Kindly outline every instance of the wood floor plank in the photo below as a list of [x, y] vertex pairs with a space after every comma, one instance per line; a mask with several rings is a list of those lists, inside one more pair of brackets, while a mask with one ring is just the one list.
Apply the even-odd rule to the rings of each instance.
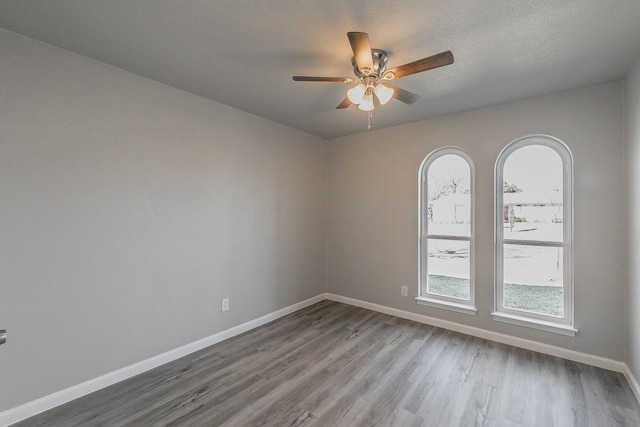
[[323, 371], [319, 374], [320, 378], [316, 383], [317, 387], [315, 392], [302, 400], [301, 406], [309, 409], [316, 416], [330, 410], [339, 402], [342, 395], [349, 386], [354, 382], [354, 378], [359, 374], [363, 366], [367, 366], [370, 362], [387, 344], [383, 337], [390, 336], [395, 328], [387, 324], [379, 324], [374, 328], [369, 328], [360, 333], [351, 336], [348, 344], [344, 347], [336, 350], [334, 355], [328, 358], [326, 362], [322, 364]]
[[16, 424], [20, 426], [129, 426], [286, 426], [436, 426], [537, 427], [640, 426], [640, 405], [622, 374], [465, 335], [348, 305], [325, 300], [260, 327]]
[[395, 360], [410, 351], [415, 339], [411, 336], [403, 336], [399, 333], [394, 332], [390, 344], [383, 347], [367, 364], [367, 369], [359, 369], [353, 377], [351, 383], [342, 388], [337, 403], [329, 409], [318, 415], [318, 422], [322, 425], [352, 425], [351, 418], [361, 410], [362, 406], [366, 406], [366, 398], [369, 392], [379, 384], [393, 367]]
[[472, 389], [470, 394], [470, 398], [466, 400], [464, 408], [461, 413], [459, 425], [470, 426], [488, 426], [495, 425], [495, 419], [491, 418], [491, 411], [492, 403], [495, 399], [497, 392], [496, 388], [481, 381], [473, 381]]
[[327, 332], [327, 338], [322, 345], [314, 348], [312, 353], [302, 352], [294, 355], [283, 364], [287, 369], [276, 371], [275, 376], [271, 368], [267, 372], [271, 375], [269, 379], [275, 384], [285, 385], [277, 388], [254, 404], [253, 411], [229, 420], [229, 425], [284, 425], [283, 413], [296, 418], [301, 415], [291, 411], [300, 401], [300, 396], [311, 395], [324, 379], [331, 378], [322, 367], [322, 362], [332, 351], [338, 341], [344, 341], [350, 334], [349, 330], [337, 329], [333, 333]]
[[[387, 325], [379, 324], [376, 328], [366, 328], [361, 331], [351, 331], [343, 340], [348, 344], [334, 348], [331, 354], [325, 356], [323, 360], [314, 360], [307, 374], [298, 379], [301, 385], [287, 384], [287, 390], [281, 393], [277, 404], [267, 401], [254, 406], [253, 416], [249, 419], [245, 419], [239, 416], [229, 421], [229, 425], [261, 425], [269, 421], [269, 414], [264, 414], [264, 409], [274, 405], [273, 411], [279, 411], [286, 410], [286, 402], [293, 403], [300, 400], [300, 396], [309, 396], [309, 391], [304, 389], [310, 385], [316, 393], [319, 387], [329, 388], [334, 396], [338, 385], [334, 383], [327, 384], [327, 381], [338, 378], [344, 381], [345, 375], [336, 376], [331, 374], [331, 369], [335, 370], [342, 366], [352, 366], [352, 371], [357, 373], [363, 361], [362, 357], [367, 355], [367, 347], [380, 342], [381, 336], [380, 332], [386, 328], [390, 333], [392, 328]], [[317, 415], [319, 411], [315, 405], [303, 401], [301, 406], [308, 408], [313, 408], [313, 414]], [[376, 351], [368, 352], [373, 357], [385, 346], [382, 342]], [[319, 396], [327, 396], [323, 392]]]
[[[313, 363], [313, 353], [323, 354], [323, 347], [330, 349], [336, 342], [348, 335], [348, 331], [335, 328], [324, 333], [318, 332], [316, 337], [302, 345], [298, 349], [270, 362], [266, 367], [251, 368], [251, 372], [254, 372], [265, 380], [254, 386], [250, 396], [226, 396], [231, 401], [235, 401], [237, 405], [245, 404], [247, 399], [252, 399], [255, 410], [248, 414], [252, 415], [257, 407], [266, 399], [268, 402], [272, 395], [281, 394], [276, 392], [281, 383], [285, 383], [290, 387], [297, 381], [303, 381], [302, 375], [306, 372], [307, 364]], [[225, 411], [228, 416], [212, 411], [216, 406], [207, 401], [200, 401], [200, 405], [207, 405], [206, 408], [197, 407], [198, 411], [183, 415], [182, 420], [191, 424], [207, 420], [214, 420], [220, 423], [224, 422], [233, 415], [233, 411]], [[247, 368], [240, 368], [241, 373], [246, 374]]]

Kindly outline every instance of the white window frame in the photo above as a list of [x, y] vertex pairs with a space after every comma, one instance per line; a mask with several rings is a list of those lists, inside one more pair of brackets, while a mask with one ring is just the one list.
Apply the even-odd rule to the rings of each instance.
[[[419, 210], [418, 214], [419, 220], [418, 252], [419, 256], [418, 269], [418, 296], [415, 301], [420, 304], [471, 315], [475, 315], [477, 311], [475, 304], [475, 174], [474, 163], [463, 149], [453, 146], [445, 146], [432, 151], [422, 162], [418, 174]], [[469, 168], [469, 184], [471, 209], [470, 213], [471, 227], [469, 236], [430, 235], [428, 227], [428, 184], [427, 180], [429, 168], [434, 161], [443, 156], [452, 154], [459, 156], [465, 160]], [[427, 293], [428, 273], [428, 238], [435, 239], [468, 241], [470, 246], [470, 299], [468, 300]]]
[[[494, 190], [495, 210], [494, 214], [495, 220], [494, 232], [495, 236], [495, 294], [494, 311], [492, 315], [494, 320], [574, 337], [577, 331], [574, 326], [573, 248], [573, 157], [567, 145], [557, 138], [547, 135], [536, 134], [522, 137], [511, 142], [500, 152], [495, 165], [495, 179]], [[530, 145], [540, 145], [548, 147], [555, 151], [561, 158], [563, 171], [563, 242], [514, 240], [504, 238], [503, 184], [504, 180], [504, 165], [509, 156], [519, 149]], [[504, 264], [504, 244], [528, 245], [542, 247], [563, 247], [563, 278], [564, 318], [507, 308], [503, 306]]]

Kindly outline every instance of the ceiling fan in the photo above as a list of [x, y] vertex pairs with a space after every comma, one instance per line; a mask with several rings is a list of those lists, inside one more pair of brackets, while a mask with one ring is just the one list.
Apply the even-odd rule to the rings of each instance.
[[335, 108], [340, 109], [346, 108], [353, 104], [358, 106], [360, 110], [369, 112], [374, 109], [374, 96], [381, 105], [386, 104], [393, 97], [406, 104], [413, 104], [419, 99], [418, 95], [393, 85], [390, 81], [417, 73], [452, 64], [454, 60], [451, 51], [447, 51], [387, 70], [386, 66], [389, 55], [385, 50], [371, 48], [368, 34], [363, 32], [348, 32], [347, 35], [354, 54], [352, 61], [356, 78], [346, 77], [329, 77], [293, 76], [294, 81], [357, 83], [357, 85], [349, 89], [346, 98]]

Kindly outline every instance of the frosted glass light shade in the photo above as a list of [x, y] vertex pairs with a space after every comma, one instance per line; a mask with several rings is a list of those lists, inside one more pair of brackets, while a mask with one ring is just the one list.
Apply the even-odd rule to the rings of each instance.
[[359, 104], [361, 103], [366, 90], [364, 84], [360, 84], [352, 88], [347, 91], [347, 96], [350, 101], [354, 104]]
[[393, 97], [394, 93], [394, 89], [389, 87], [382, 84], [378, 84], [375, 88], [374, 90], [376, 95], [378, 99], [383, 106], [385, 104]]
[[369, 90], [369, 93], [365, 94], [362, 99], [358, 107], [361, 111], [370, 111], [374, 109], [373, 96], [373, 95]]

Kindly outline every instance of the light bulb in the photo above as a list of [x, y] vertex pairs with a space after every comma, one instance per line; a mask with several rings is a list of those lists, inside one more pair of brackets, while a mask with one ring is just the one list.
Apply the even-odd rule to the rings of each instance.
[[361, 103], [366, 90], [364, 84], [360, 84], [352, 88], [347, 91], [347, 96], [350, 101], [354, 104], [356, 104], [356, 105]]
[[393, 97], [394, 93], [394, 89], [382, 84], [378, 84], [375, 88], [375, 93], [378, 99], [383, 106], [385, 104]]
[[374, 109], [373, 96], [371, 89], [367, 89], [367, 90], [360, 103], [358, 107], [361, 111], [370, 111]]

